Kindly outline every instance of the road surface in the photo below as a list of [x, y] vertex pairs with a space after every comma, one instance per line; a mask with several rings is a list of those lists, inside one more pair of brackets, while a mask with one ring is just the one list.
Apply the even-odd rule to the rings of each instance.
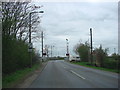
[[118, 88], [118, 74], [110, 72], [103, 71], [94, 69], [81, 66], [68, 63], [68, 62], [61, 60], [55, 60], [53, 61], [49, 61], [45, 68], [44, 69], [40, 74], [32, 83], [29, 87], [30, 88]]

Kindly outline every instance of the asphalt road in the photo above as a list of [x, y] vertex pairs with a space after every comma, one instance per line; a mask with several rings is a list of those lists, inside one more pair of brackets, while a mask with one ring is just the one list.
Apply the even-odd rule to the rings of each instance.
[[49, 61], [45, 68], [44, 69], [40, 74], [32, 83], [29, 87], [30, 88], [118, 88], [118, 74], [110, 72], [103, 71], [89, 68], [77, 65], [71, 64], [65, 61], [55, 60], [57, 61]]

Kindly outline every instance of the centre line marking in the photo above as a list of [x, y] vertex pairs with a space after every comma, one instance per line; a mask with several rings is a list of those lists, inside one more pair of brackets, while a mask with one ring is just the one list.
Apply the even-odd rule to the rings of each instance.
[[83, 79], [86, 79], [80, 75], [72, 70], [70, 70], [72, 73]]

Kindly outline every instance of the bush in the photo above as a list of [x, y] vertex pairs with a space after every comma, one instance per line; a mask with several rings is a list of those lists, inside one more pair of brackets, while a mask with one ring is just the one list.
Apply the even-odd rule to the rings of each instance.
[[102, 49], [102, 45], [100, 45], [100, 47], [95, 49], [94, 52], [94, 59], [96, 59], [96, 63], [95, 61], [96, 66], [98, 66], [103, 67], [104, 63], [105, 58], [106, 60], [107, 54], [107, 49]]
[[81, 59], [81, 61], [86, 62], [90, 61], [89, 60], [90, 51], [90, 47], [88, 43], [89, 42], [85, 42], [85, 43], [86, 44], [82, 43], [76, 45], [74, 50], [77, 55], [78, 53]]
[[12, 37], [6, 37], [8, 36], [1, 38], [3, 39], [2, 42], [3, 46], [2, 44], [2, 70], [4, 75], [7, 74], [14, 72], [19, 69], [22, 69], [26, 67], [24, 66], [29, 66], [30, 64], [30, 62], [28, 50], [28, 45], [22, 41], [15, 39], [10, 38]]
[[118, 69], [117, 65], [117, 61], [113, 59], [107, 58], [104, 60], [104, 66], [102, 67], [113, 69]]
[[32, 55], [32, 63], [35, 64], [39, 62], [40, 62], [40, 58], [39, 53], [37, 53], [33, 52]]

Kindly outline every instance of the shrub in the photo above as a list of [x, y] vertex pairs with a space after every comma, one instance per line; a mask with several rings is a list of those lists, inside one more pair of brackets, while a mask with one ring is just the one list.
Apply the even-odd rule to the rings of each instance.
[[28, 50], [28, 45], [22, 41], [14, 39], [13, 39], [10, 37], [3, 37], [2, 46], [2, 68], [3, 74], [8, 74], [13, 72], [19, 69], [21, 69], [25, 68], [25, 66], [30, 64], [30, 62]]
[[102, 67], [113, 69], [118, 69], [117, 65], [117, 61], [113, 59], [107, 58], [104, 60], [104, 66]]
[[74, 50], [77, 55], [78, 53], [81, 59], [81, 61], [86, 62], [90, 61], [89, 60], [90, 48], [90, 47], [88, 43], [89, 42], [85, 42], [85, 44], [81, 43], [76, 45]]

